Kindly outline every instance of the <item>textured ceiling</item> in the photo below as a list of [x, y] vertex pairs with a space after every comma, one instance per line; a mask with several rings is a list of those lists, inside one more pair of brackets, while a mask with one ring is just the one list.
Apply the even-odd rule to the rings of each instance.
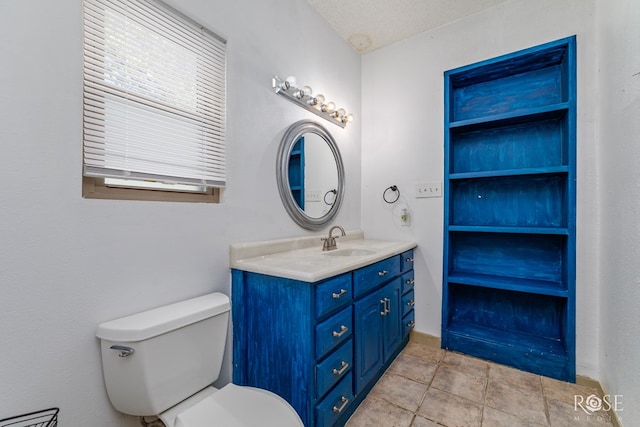
[[307, 0], [331, 25], [334, 29], [360, 53], [365, 53], [395, 42], [463, 18], [483, 10], [506, 2], [510, 0]]

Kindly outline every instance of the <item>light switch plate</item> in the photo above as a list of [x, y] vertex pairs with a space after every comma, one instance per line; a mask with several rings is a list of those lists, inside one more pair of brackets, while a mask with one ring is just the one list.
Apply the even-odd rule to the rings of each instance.
[[425, 198], [442, 197], [442, 182], [427, 182], [425, 183], [419, 183], [415, 185], [415, 198]]

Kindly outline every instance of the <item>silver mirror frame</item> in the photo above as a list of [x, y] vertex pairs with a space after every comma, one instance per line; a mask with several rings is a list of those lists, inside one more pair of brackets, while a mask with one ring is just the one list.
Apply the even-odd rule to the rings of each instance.
[[[293, 220], [303, 228], [310, 230], [320, 230], [325, 227], [337, 216], [343, 200], [345, 180], [344, 167], [339, 149], [335, 141], [331, 135], [324, 127], [317, 123], [309, 120], [302, 120], [295, 123], [288, 128], [282, 139], [277, 153], [276, 172], [277, 183], [280, 196], [286, 211]], [[314, 218], [308, 215], [299, 207], [294, 198], [289, 185], [289, 160], [293, 147], [298, 139], [306, 133], [315, 133], [325, 140], [332, 152], [336, 163], [338, 178], [338, 182], [336, 198], [329, 212], [320, 218]]]

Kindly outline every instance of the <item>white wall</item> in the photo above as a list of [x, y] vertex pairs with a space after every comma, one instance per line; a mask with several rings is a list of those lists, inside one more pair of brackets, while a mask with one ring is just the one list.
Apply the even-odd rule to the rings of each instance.
[[[418, 182], [443, 181], [443, 133], [444, 71], [576, 34], [578, 50], [578, 103], [577, 286], [577, 373], [597, 378], [599, 318], [598, 283], [598, 199], [593, 190], [597, 185], [597, 149], [595, 130], [597, 67], [594, 0], [513, 0], [489, 10], [365, 55], [362, 60], [363, 126], [362, 139], [363, 225], [366, 235], [382, 238], [414, 238], [418, 243], [416, 274], [416, 330], [440, 337], [442, 281], [443, 198], [418, 199], [414, 198], [414, 185]], [[383, 190], [393, 184], [397, 185], [412, 214], [412, 226], [402, 229], [392, 215], [392, 207], [382, 201]]]
[[609, 393], [622, 395], [621, 399], [623, 411], [618, 413], [625, 426], [637, 425], [640, 415], [640, 339], [640, 316], [637, 311], [640, 297], [640, 170], [637, 165], [640, 158], [640, 54], [640, 3], [636, 0], [618, 0], [611, 2], [598, 3], [600, 89], [598, 132], [600, 165], [601, 228], [601, 301], [602, 335], [599, 343], [601, 371], [600, 380]]
[[[360, 57], [302, 0], [227, 1], [171, 0], [172, 5], [228, 39], [228, 185], [220, 205], [90, 200], [81, 198], [82, 142], [82, 8], [80, 0], [0, 0], [0, 7], [0, 202], [0, 337], [3, 345], [0, 360], [0, 418], [52, 406], [61, 407], [61, 426], [137, 426], [137, 419], [117, 414], [108, 402], [102, 379], [99, 345], [94, 333], [97, 323], [157, 306], [214, 291], [229, 293], [228, 244], [307, 234], [289, 218], [281, 204], [276, 185], [275, 166], [277, 147], [287, 126], [303, 118], [322, 120], [276, 95], [270, 87], [272, 74], [297, 75], [299, 83], [308, 84], [354, 113], [357, 119], [344, 130], [325, 121], [342, 151], [347, 177], [345, 203], [336, 221], [348, 229], [360, 229]], [[231, 368], [228, 351], [221, 382], [229, 381]]]

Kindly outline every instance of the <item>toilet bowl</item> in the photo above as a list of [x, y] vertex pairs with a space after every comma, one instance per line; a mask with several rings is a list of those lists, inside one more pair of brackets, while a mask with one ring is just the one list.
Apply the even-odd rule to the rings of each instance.
[[106, 390], [112, 404], [118, 411], [135, 416], [158, 416], [167, 427], [303, 427], [303, 423], [293, 408], [277, 394], [261, 389], [230, 384], [218, 389], [210, 385], [218, 378], [222, 364], [230, 309], [229, 298], [222, 293], [213, 293], [99, 324], [96, 335], [101, 341], [102, 364]]

